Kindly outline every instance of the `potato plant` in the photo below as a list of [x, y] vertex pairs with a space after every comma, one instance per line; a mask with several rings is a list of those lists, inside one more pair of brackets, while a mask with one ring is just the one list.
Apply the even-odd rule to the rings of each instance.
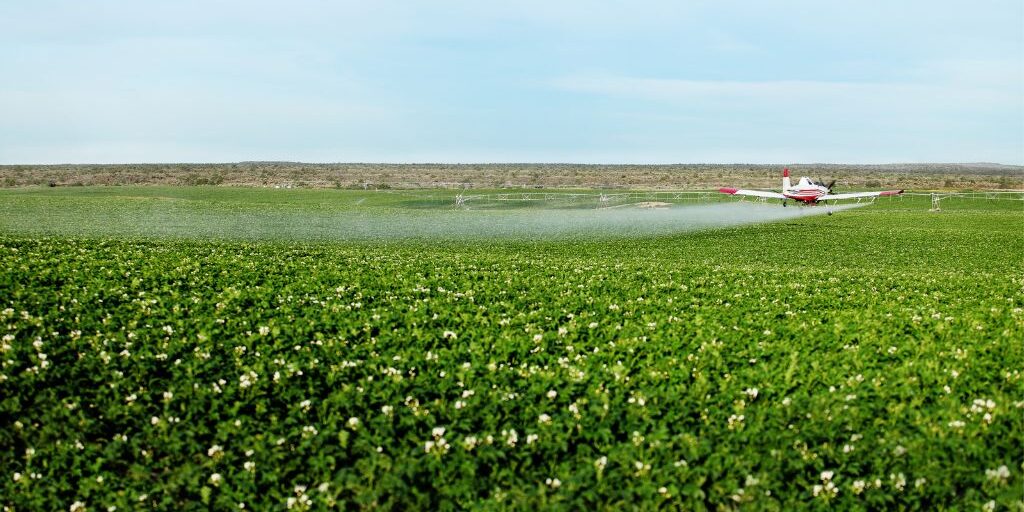
[[1024, 434], [1024, 283], [1020, 211], [944, 215], [866, 208], [838, 216], [669, 236], [584, 241], [402, 242], [335, 243], [0, 235], [0, 504], [7, 510], [266, 509], [686, 509], [1005, 509], [1022, 506]]

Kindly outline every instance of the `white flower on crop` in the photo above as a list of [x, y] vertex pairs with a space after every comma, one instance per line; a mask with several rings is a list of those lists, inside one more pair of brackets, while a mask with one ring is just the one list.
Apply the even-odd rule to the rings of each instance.
[[985, 503], [982, 507], [982, 510], [986, 512], [993, 512], [996, 508], [996, 503], [994, 500], [990, 500], [990, 501]]
[[593, 329], [598, 327], [598, 322], [592, 322], [588, 324], [588, 328]]
[[305, 438], [309, 438], [314, 437], [318, 434], [318, 430], [312, 425], [308, 425], [303, 427], [302, 432], [302, 436]]
[[462, 409], [466, 404], [467, 403], [461, 400], [457, 400], [454, 405], [454, 407], [458, 410]]
[[533, 341], [536, 342], [541, 342], [543, 338], [543, 335], [541, 334], [535, 334], [533, 337]]
[[85, 511], [86, 507], [84, 503], [80, 501], [76, 501], [70, 505], [69, 511], [72, 512]]
[[478, 439], [474, 436], [468, 436], [463, 439], [463, 446], [467, 451], [472, 450], [478, 445]]
[[531, 445], [539, 439], [538, 435], [534, 434], [531, 434], [527, 435], [526, 441], [528, 445]]
[[579, 417], [580, 415], [579, 409], [577, 404], [578, 403], [574, 402], [568, 406], [568, 409], [574, 416]]
[[663, 486], [658, 488], [658, 493], [662, 495], [667, 495], [668, 493], [668, 489], [665, 487]]
[[257, 373], [251, 370], [246, 373], [243, 373], [239, 378], [240, 383], [239, 384], [242, 389], [247, 388], [253, 385], [257, 381], [258, 377]]
[[450, 446], [444, 437], [436, 438], [436, 440], [426, 441], [424, 446], [425, 452], [429, 453], [435, 451], [442, 454], [449, 452]]
[[906, 482], [904, 474], [902, 472], [897, 474], [890, 474], [890, 479], [894, 488], [895, 488], [899, 491], [901, 491], [905, 488]]
[[457, 339], [457, 335], [455, 332], [446, 330], [443, 333], [443, 338], [448, 339]]
[[745, 416], [743, 415], [738, 415], [734, 414], [729, 417], [728, 422], [728, 426], [729, 430], [735, 430], [738, 428], [742, 427]]
[[792, 401], [790, 397], [785, 397], [782, 401], [782, 405], [788, 407], [791, 403]]
[[13, 481], [16, 482], [20, 481], [22, 477], [22, 474], [19, 472], [14, 472], [13, 475]]
[[311, 406], [311, 400], [306, 399], [308, 400], [303, 400], [299, 405], [303, 412], [307, 412], [310, 410]]
[[154, 426], [159, 424], [160, 422], [160, 418], [155, 416], [154, 416], [152, 417], [151, 418], [151, 424], [154, 425]]
[[166, 325], [162, 328], [168, 335], [173, 334], [174, 331], [171, 325]]
[[602, 471], [607, 465], [608, 460], [606, 456], [602, 456], [595, 460], [594, 464], [598, 471]]
[[556, 478], [552, 479], [553, 478], [548, 478], [544, 481], [548, 486], [554, 489], [560, 488], [561, 484], [560, 480]]
[[893, 450], [894, 455], [898, 456], [902, 456], [906, 453], [906, 449], [901, 445], [897, 445]]
[[432, 436], [435, 438], [440, 438], [444, 435], [446, 431], [445, 427], [434, 427], [432, 430]]
[[1006, 465], [1002, 465], [996, 469], [985, 469], [986, 477], [990, 480], [996, 481], [1001, 484], [1005, 484], [1008, 479], [1010, 475], [1009, 469]]
[[212, 485], [217, 486], [221, 483], [222, 479], [222, 476], [218, 473], [214, 473], [209, 477], [209, 481]]
[[548, 399], [555, 399], [558, 395], [557, 391], [553, 390], [549, 390], [546, 395]]
[[251, 472], [254, 472], [256, 464], [252, 461], [245, 461], [243, 465], [244, 470]]
[[756, 399], [758, 395], [759, 391], [757, 387], [751, 387], [753, 388], [748, 388], [742, 392], [752, 400]]
[[839, 491], [832, 480], [835, 472], [826, 470], [822, 472], [820, 476], [823, 484], [812, 486], [812, 492], [815, 497], [821, 496], [827, 500], [838, 495]]
[[271, 329], [267, 326], [259, 326], [258, 331], [261, 336], [265, 336], [269, 334]]
[[213, 445], [208, 449], [207, 453], [209, 457], [214, 458], [222, 454], [223, 454], [223, 448], [218, 445]]
[[289, 497], [286, 501], [286, 508], [291, 509], [298, 506], [307, 510], [312, 504], [312, 500], [305, 492], [307, 487], [303, 485], [296, 485], [294, 489], [296, 496], [294, 497]]
[[927, 482], [927, 478], [922, 477], [915, 480], [915, 488], [920, 488], [924, 486]]
[[635, 446], [640, 446], [644, 442], [645, 438], [639, 431], [632, 431], [632, 441]]
[[956, 429], [960, 429], [964, 428], [965, 424], [966, 423], [960, 420], [953, 420], [948, 423], [948, 427]]
[[384, 415], [389, 417], [393, 415], [394, 407], [390, 405], [385, 405], [381, 407], [381, 411]]
[[861, 494], [865, 490], [866, 482], [863, 480], [855, 480], [852, 485], [853, 494], [857, 495]]
[[552, 424], [551, 423], [552, 419], [551, 418], [548, 414], [543, 413], [538, 416], [538, 423], [544, 425]]
[[736, 502], [743, 502], [745, 498], [745, 488], [738, 488], [735, 492], [730, 498]]
[[353, 430], [357, 429], [360, 425], [360, 421], [358, 418], [354, 417], [350, 417], [347, 421], [347, 427]]
[[163, 391], [163, 397], [164, 401], [171, 401], [173, 398], [173, 392], [169, 391], [165, 391], [164, 393]]
[[651, 467], [650, 463], [645, 463], [641, 461], [635, 461], [634, 464], [635, 471], [634, 476], [638, 477], [642, 476], [646, 474], [650, 471]]
[[843, 449], [843, 453], [849, 453], [853, 451], [854, 451], [855, 447], [853, 445], [849, 444], [844, 444]]
[[502, 435], [506, 437], [505, 441], [507, 445], [511, 447], [515, 447], [518, 441], [518, 434], [515, 429], [512, 429], [508, 431], [503, 430]]
[[646, 399], [641, 395], [635, 395], [628, 398], [628, 403], [633, 404], [640, 405], [638, 406], [644, 407], [646, 403]]

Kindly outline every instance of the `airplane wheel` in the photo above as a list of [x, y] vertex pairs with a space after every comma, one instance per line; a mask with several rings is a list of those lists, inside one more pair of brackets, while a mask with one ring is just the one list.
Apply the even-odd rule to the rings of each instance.
[[828, 217], [829, 216], [833, 215], [833, 212], [829, 211], [827, 213]]

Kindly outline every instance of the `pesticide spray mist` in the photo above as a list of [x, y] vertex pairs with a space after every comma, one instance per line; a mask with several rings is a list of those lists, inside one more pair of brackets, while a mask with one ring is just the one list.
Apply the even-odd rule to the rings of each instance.
[[[254, 224], [240, 225], [232, 232], [247, 238], [279, 238], [345, 240], [480, 240], [495, 239], [518, 240], [591, 239], [666, 235], [691, 231], [777, 221], [826, 214], [826, 207], [802, 207], [740, 202], [658, 208], [642, 208], [631, 206], [597, 209], [549, 209], [545, 208], [468, 210], [393, 210], [386, 212], [334, 214], [299, 218], [277, 217]], [[832, 206], [831, 211], [840, 211], [861, 205]]]
[[[464, 211], [433, 212], [427, 215], [402, 215], [388, 219], [377, 227], [349, 225], [346, 235], [356, 238], [379, 237], [391, 238], [536, 239], [620, 237], [662, 235], [756, 223], [772, 222], [823, 214], [829, 211], [824, 207], [783, 207], [777, 204], [735, 203], [717, 203], [719, 204], [657, 208], [623, 207], [619, 208], [554, 210], [544, 209]], [[830, 208], [833, 212], [854, 208], [862, 205], [852, 204]]]
[[[828, 211], [824, 206], [804, 207], [742, 202], [644, 208], [634, 205], [606, 208], [554, 208], [543, 205], [528, 208], [458, 209], [450, 207], [421, 209], [395, 207], [357, 208], [340, 211], [319, 211], [312, 208], [286, 211], [255, 208], [244, 211], [210, 208], [181, 210], [173, 202], [152, 202], [131, 203], [129, 208], [100, 208], [71, 219], [52, 214], [42, 218], [35, 216], [16, 216], [0, 221], [0, 228], [16, 232], [81, 236], [114, 236], [199, 239], [362, 241], [437, 240], [534, 240], [593, 239], [664, 235], [756, 223], [772, 222], [823, 214]], [[860, 206], [852, 204], [829, 208], [839, 211]]]

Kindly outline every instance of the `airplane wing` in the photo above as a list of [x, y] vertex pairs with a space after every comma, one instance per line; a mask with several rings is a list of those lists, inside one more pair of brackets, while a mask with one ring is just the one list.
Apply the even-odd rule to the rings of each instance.
[[784, 195], [780, 193], [764, 191], [729, 188], [720, 188], [719, 192], [728, 194], [760, 197], [780, 199], [787, 199]]
[[866, 192], [835, 194], [827, 194], [818, 198], [818, 200], [837, 200], [857, 198], [883, 196], [889, 196], [902, 194], [904, 190], [892, 190], [888, 191]]

